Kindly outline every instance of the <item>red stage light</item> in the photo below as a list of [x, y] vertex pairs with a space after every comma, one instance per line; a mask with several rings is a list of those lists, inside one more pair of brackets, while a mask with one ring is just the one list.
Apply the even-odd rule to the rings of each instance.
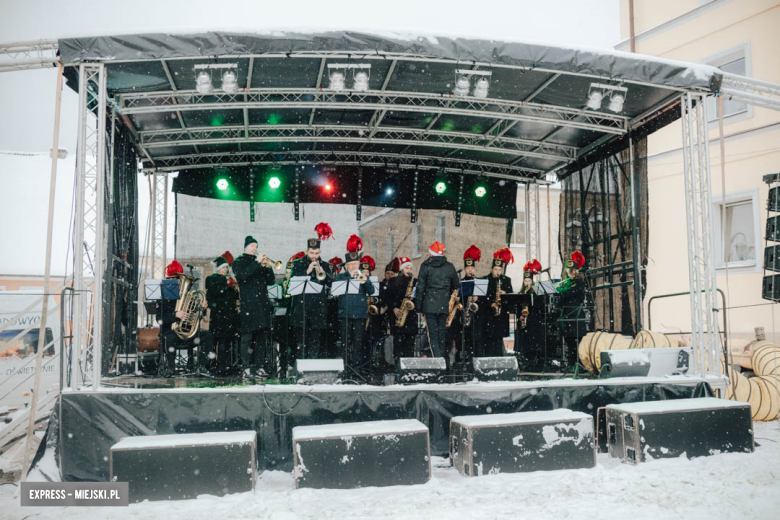
[[326, 184], [324, 187], [325, 190], [329, 192], [332, 190], [332, 185], [330, 184]]

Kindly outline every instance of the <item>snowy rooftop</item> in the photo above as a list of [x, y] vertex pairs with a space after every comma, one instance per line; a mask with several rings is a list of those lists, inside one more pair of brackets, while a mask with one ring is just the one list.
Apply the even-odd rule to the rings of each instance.
[[749, 403], [713, 398], [694, 398], [692, 399], [683, 399], [659, 401], [629, 403], [608, 405], [607, 408], [635, 414], [687, 411], [715, 408], [735, 408], [750, 407]]
[[324, 425], [294, 427], [292, 433], [293, 441], [298, 440], [350, 436], [369, 436], [429, 432], [428, 428], [419, 421], [410, 419], [402, 420], [373, 421]]
[[461, 416], [453, 417], [451, 421], [470, 427], [525, 424], [554, 422], [558, 421], [563, 422], [568, 422], [586, 420], [592, 420], [591, 416], [587, 414], [566, 409], [558, 409], [549, 411], [534, 411], [505, 414], [492, 414], [468, 416]]

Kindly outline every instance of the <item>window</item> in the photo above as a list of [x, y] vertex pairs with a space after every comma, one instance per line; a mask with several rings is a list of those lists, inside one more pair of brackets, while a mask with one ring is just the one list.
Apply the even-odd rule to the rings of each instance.
[[435, 218], [435, 240], [441, 243], [446, 245], [446, 213], [438, 213]]
[[[757, 193], [727, 195], [725, 202], [721, 199], [716, 202], [713, 213], [713, 228], [715, 232], [714, 243], [717, 263], [717, 267], [736, 267], [755, 266], [757, 262], [760, 234], [757, 228], [759, 219], [758, 212]], [[721, 232], [721, 225], [725, 225], [725, 233]], [[725, 234], [725, 244], [723, 239]]]
[[394, 256], [395, 252], [393, 231], [388, 228], [386, 236], [386, 255], [389, 263]]
[[422, 256], [422, 226], [419, 220], [412, 225], [412, 258], [418, 258]]
[[[725, 72], [745, 76], [750, 76], [749, 49], [749, 45], [745, 44], [736, 48], [728, 50], [704, 60], [709, 65], [716, 66]], [[724, 119], [740, 114], [745, 114], [748, 116], [752, 114], [752, 109], [745, 103], [723, 98], [723, 115]], [[718, 103], [716, 98], [711, 97], [707, 99], [707, 111], [708, 121], [712, 122], [716, 122], [719, 116], [718, 111]]]
[[517, 247], [524, 247], [526, 242], [526, 232], [525, 211], [517, 211], [517, 217], [513, 224], [513, 231], [512, 236], [511, 245]]

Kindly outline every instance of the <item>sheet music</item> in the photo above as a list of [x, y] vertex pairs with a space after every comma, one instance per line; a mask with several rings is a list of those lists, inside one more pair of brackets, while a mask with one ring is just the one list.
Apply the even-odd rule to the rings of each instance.
[[267, 289], [267, 293], [269, 298], [274, 299], [281, 299], [283, 291], [282, 290], [282, 286], [280, 285], [274, 285], [272, 286], [268, 286]]
[[337, 296], [346, 295], [355, 295], [360, 294], [360, 288], [361, 284], [353, 279], [348, 280], [342, 280], [334, 281], [331, 286], [331, 295]]
[[474, 279], [474, 285], [473, 296], [487, 296], [488, 285], [489, 281], [488, 279]]

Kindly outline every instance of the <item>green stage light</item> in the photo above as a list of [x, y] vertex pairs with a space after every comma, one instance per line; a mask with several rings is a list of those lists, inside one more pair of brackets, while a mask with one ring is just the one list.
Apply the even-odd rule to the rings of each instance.
[[480, 198], [484, 196], [487, 192], [486, 188], [485, 187], [480, 185], [476, 187], [475, 191], [475, 195]]
[[228, 189], [229, 185], [228, 181], [225, 179], [219, 179], [216, 184], [216, 185], [218, 189], [223, 191]]
[[439, 181], [435, 186], [435, 190], [438, 194], [442, 194], [446, 191], [447, 187], [446, 183], [442, 181]]
[[279, 187], [281, 183], [280, 179], [278, 177], [274, 176], [269, 179], [268, 184], [270, 188], [275, 189], [279, 188]]

